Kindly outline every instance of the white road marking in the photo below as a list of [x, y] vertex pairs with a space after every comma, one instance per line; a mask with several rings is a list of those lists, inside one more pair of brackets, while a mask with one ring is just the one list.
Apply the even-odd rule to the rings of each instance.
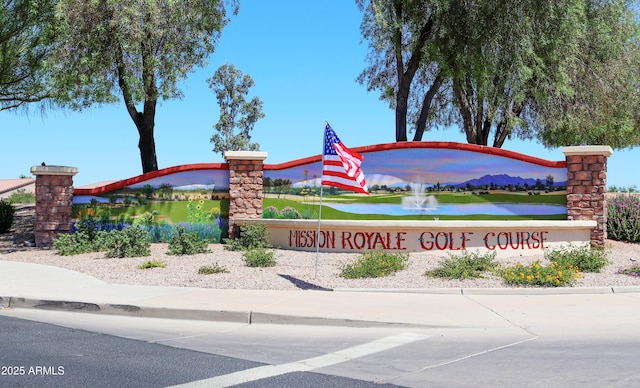
[[428, 338], [428, 335], [423, 335], [411, 333], [405, 333], [386, 337], [367, 343], [324, 355], [294, 362], [278, 365], [268, 365], [254, 368], [206, 379], [175, 386], [183, 388], [192, 387], [227, 387], [257, 380], [294, 372], [304, 372], [352, 360], [357, 358], [387, 350], [421, 340]]

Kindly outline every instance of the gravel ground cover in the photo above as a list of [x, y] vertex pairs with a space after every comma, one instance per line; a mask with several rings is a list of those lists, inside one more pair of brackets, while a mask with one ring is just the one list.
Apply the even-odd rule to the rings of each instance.
[[[500, 278], [487, 273], [483, 278], [461, 280], [437, 279], [424, 276], [425, 271], [437, 267], [439, 262], [448, 256], [429, 253], [410, 253], [408, 268], [393, 275], [375, 279], [344, 279], [339, 276], [341, 265], [354, 261], [360, 256], [353, 253], [321, 253], [316, 257], [315, 252], [302, 252], [287, 250], [276, 250], [277, 266], [264, 268], [247, 267], [240, 252], [226, 251], [221, 244], [209, 244], [210, 253], [187, 256], [168, 256], [167, 244], [152, 244], [150, 257], [110, 259], [100, 252], [71, 256], [59, 256], [55, 250], [41, 250], [26, 246], [24, 242], [33, 240], [33, 206], [22, 206], [17, 209], [14, 227], [10, 233], [0, 235], [0, 260], [35, 263], [65, 268], [90, 275], [109, 283], [141, 285], [240, 289], [289, 290], [351, 288], [405, 289], [472, 288], [502, 288], [507, 287]], [[625, 286], [640, 286], [640, 278], [616, 273], [618, 269], [632, 266], [640, 257], [640, 244], [625, 243], [609, 240], [607, 244], [607, 255], [610, 263], [598, 273], [584, 273], [573, 287]], [[518, 263], [527, 264], [539, 259], [544, 261], [541, 253], [540, 257], [514, 257], [496, 259], [502, 266]], [[228, 272], [207, 275], [199, 274], [198, 269], [203, 266], [216, 266], [224, 269]], [[141, 269], [137, 267], [151, 259], [167, 263], [165, 268]]]

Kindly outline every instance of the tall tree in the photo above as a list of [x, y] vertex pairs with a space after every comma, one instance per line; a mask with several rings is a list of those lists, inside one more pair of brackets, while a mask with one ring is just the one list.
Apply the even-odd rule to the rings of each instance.
[[570, 93], [562, 93], [552, 88], [549, 92], [550, 98], [536, 106], [536, 113], [541, 126], [538, 136], [542, 143], [547, 146], [606, 144], [618, 149], [640, 145], [640, 26], [634, 10], [638, 3], [622, 0], [593, 0], [585, 3], [585, 26], [577, 46], [577, 54], [568, 64], [568, 77], [570, 84]]
[[[228, 22], [225, 0], [153, 0], [128, 2], [116, 0], [81, 1], [71, 0], [58, 0], [56, 6], [58, 40], [52, 48], [52, 56], [47, 62], [48, 69], [52, 75], [56, 91], [57, 102], [75, 109], [81, 109], [94, 104], [123, 102], [139, 133], [139, 147], [143, 173], [158, 170], [154, 136], [155, 116], [158, 100], [177, 98], [183, 96], [177, 84], [186, 78], [195, 66], [205, 65], [208, 56], [213, 52], [223, 28]], [[237, 12], [237, 2], [233, 1], [233, 13]]]
[[[263, 102], [257, 97], [253, 97], [250, 101], [246, 99], [250, 88], [254, 86], [254, 82], [252, 78], [230, 64], [224, 64], [216, 70], [213, 76], [207, 80], [209, 86], [215, 93], [220, 109], [219, 121], [214, 126], [217, 132], [212, 136], [211, 141], [214, 145], [213, 151], [222, 154], [226, 151], [251, 150], [259, 150], [259, 144], [251, 142], [251, 133], [256, 122], [265, 116], [262, 110]], [[234, 131], [239, 128], [238, 134]]]
[[[406, 141], [406, 119], [411, 120], [417, 129], [413, 140], [421, 140], [425, 121], [431, 125], [457, 125], [465, 134], [469, 143], [502, 147], [508, 137], [537, 138], [547, 145], [605, 142], [615, 147], [639, 144], [640, 95], [638, 91], [638, 30], [630, 0], [559, 0], [552, 2], [531, 0], [355, 0], [363, 12], [362, 35], [369, 43], [368, 66], [357, 80], [375, 90], [396, 109], [396, 140]], [[416, 15], [399, 18], [397, 10], [419, 10]], [[417, 70], [407, 65], [416, 57]], [[409, 108], [402, 106], [408, 92]], [[425, 40], [421, 39], [424, 31], [430, 31]], [[431, 26], [425, 30], [415, 26]]]
[[[388, 101], [391, 107], [395, 109], [396, 141], [407, 141], [407, 118], [411, 111], [421, 117], [422, 126], [416, 131], [417, 140], [421, 139], [432, 101], [445, 78], [434, 60], [431, 42], [436, 34], [435, 18], [437, 10], [430, 1], [420, 0], [355, 0], [363, 15], [361, 33], [364, 39], [368, 40], [369, 48], [368, 59], [370, 64], [358, 77], [358, 82], [367, 86], [368, 90], [380, 90], [380, 99]], [[422, 73], [422, 79], [430, 83], [420, 103], [420, 108], [416, 109], [414, 104], [410, 103], [416, 94], [411, 94], [412, 84], [420, 68], [431, 65], [431, 71]]]
[[42, 69], [42, 63], [48, 52], [47, 31], [53, 14], [51, 1], [19, 0], [0, 0], [0, 111], [21, 107], [26, 103], [43, 101], [48, 95], [45, 78]]
[[540, 123], [526, 119], [531, 101], [545, 101], [549, 85], [553, 85], [557, 91], [567, 90], [565, 59], [576, 55], [576, 42], [580, 35], [583, 23], [582, 0], [559, 0], [552, 2], [543, 2], [535, 0], [454, 0], [449, 3], [449, 9], [439, 23], [444, 33], [439, 36], [438, 46], [447, 67], [451, 69], [452, 99], [459, 113], [456, 122], [465, 134], [469, 143], [502, 147], [506, 139], [514, 135], [523, 138], [532, 138]]

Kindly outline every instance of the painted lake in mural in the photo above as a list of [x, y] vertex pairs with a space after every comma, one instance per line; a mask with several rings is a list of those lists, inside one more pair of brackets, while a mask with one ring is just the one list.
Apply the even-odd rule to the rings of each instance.
[[392, 204], [378, 203], [374, 204], [362, 203], [339, 203], [325, 202], [323, 206], [330, 207], [345, 212], [359, 214], [382, 214], [398, 216], [399, 215], [434, 215], [432, 216], [445, 215], [458, 216], [482, 214], [504, 216], [527, 215], [541, 216], [548, 215], [567, 214], [567, 206], [546, 204], [506, 203], [477, 203], [455, 204], [439, 204], [434, 207], [412, 208], [407, 208], [397, 204]]

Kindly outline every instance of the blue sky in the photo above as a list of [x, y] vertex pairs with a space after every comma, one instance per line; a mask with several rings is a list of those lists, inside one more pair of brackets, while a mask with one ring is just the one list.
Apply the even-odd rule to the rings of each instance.
[[[255, 125], [252, 140], [259, 143], [262, 151], [268, 152], [266, 163], [279, 163], [318, 154], [322, 151], [324, 124], [327, 120], [348, 147], [394, 142], [395, 138], [394, 111], [376, 95], [354, 81], [365, 65], [367, 46], [361, 40], [359, 29], [361, 16], [353, 0], [329, 0], [314, 2], [290, 0], [242, 0], [239, 12], [224, 30], [217, 51], [210, 56], [208, 67], [196, 69], [183, 84], [184, 99], [162, 101], [157, 109], [155, 135], [159, 168], [192, 163], [223, 162], [222, 156], [213, 153], [209, 139], [214, 132], [213, 125], [218, 121], [219, 109], [213, 92], [208, 88], [206, 81], [221, 64], [231, 63], [256, 81], [251, 93], [263, 100], [266, 117]], [[34, 109], [29, 115], [19, 112], [0, 112], [2, 143], [0, 154], [0, 179], [11, 179], [30, 174], [30, 167], [42, 163], [79, 167], [79, 172], [74, 178], [75, 185], [80, 186], [100, 181], [130, 178], [141, 173], [137, 131], [122, 104], [91, 107], [81, 112], [54, 110], [42, 115]], [[640, 175], [628, 173], [630, 166], [640, 166], [640, 150], [615, 151], [608, 164], [608, 185], [620, 187], [640, 186]], [[535, 142], [510, 140], [502, 148], [551, 160], [564, 160], [561, 148], [547, 149]], [[426, 141], [467, 141], [457, 128], [446, 130], [431, 130], [422, 138]]]

